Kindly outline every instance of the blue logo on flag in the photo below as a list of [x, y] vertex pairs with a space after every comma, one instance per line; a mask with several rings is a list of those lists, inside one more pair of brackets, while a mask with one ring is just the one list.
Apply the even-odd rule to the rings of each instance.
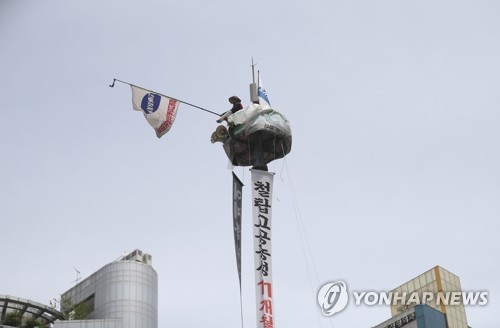
[[157, 94], [151, 93], [147, 93], [143, 98], [141, 104], [141, 108], [146, 114], [150, 114], [155, 112], [159, 107], [161, 101], [161, 97]]

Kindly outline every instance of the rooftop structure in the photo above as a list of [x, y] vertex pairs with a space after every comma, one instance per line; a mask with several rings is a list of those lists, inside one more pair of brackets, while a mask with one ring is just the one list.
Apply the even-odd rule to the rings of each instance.
[[35, 320], [41, 324], [46, 325], [54, 322], [55, 320], [63, 318], [63, 314], [55, 309], [51, 307], [34, 301], [7, 295], [0, 295], [0, 327], [9, 327], [4, 320], [9, 317], [9, 313], [17, 313], [23, 323], [29, 320]]

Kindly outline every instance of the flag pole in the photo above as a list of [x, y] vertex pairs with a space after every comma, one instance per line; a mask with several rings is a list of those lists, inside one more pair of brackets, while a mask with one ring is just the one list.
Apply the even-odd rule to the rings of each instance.
[[204, 111], [215, 115], [220, 117], [220, 114], [195, 105], [181, 100], [176, 98], [165, 95], [152, 90], [147, 89], [133, 84], [128, 82], [124, 81], [114, 78], [112, 84], [109, 85], [109, 87], [113, 88], [115, 84], [115, 82], [119, 82], [147, 91], [169, 98], [174, 99], [179, 102], [193, 107]]
[[257, 64], [255, 63], [254, 65], [254, 61], [252, 56], [252, 65], [251, 63], [252, 71], [252, 82], [255, 83], [255, 76], [254, 69]]

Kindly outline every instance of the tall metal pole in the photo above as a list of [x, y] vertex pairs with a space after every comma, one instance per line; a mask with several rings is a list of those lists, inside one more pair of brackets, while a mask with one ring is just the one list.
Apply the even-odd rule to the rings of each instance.
[[251, 64], [252, 70], [252, 79], [253, 83], [255, 83], [255, 79], [254, 68], [256, 65], [255, 63], [254, 65], [253, 56], [252, 59], [252, 66]]
[[252, 66], [251, 64], [252, 70], [252, 77], [253, 81], [250, 85], [250, 101], [253, 103], [258, 103], [258, 94], [257, 85], [255, 82], [255, 69], [256, 63], [254, 63], [253, 58], [252, 56]]

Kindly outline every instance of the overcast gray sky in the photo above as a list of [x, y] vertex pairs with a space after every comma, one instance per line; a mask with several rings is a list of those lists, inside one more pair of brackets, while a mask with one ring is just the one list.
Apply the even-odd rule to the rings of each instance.
[[[269, 165], [275, 173], [273, 267], [277, 327], [371, 327], [391, 317], [389, 307], [350, 306], [330, 319], [320, 316], [313, 295], [324, 282], [344, 279], [351, 290], [390, 290], [438, 264], [459, 276], [464, 290], [489, 290], [489, 306], [466, 308], [470, 327], [498, 328], [499, 293], [500, 139], [500, 1], [364, 1], [208, 1], [47, 1], [0, 1], [0, 164], [0, 245], [3, 251], [0, 273], [0, 292], [46, 303], [72, 286], [76, 267], [85, 277], [127, 251], [139, 248], [153, 255], [153, 264], [159, 275], [159, 327], [240, 327], [238, 285], [234, 256], [231, 216], [231, 176], [222, 147], [208, 142], [215, 125], [215, 116], [181, 105], [172, 130], [159, 141], [140, 113], [132, 110], [130, 88], [124, 85], [108, 88], [114, 77], [220, 112], [229, 108], [227, 97], [236, 93], [247, 103], [251, 57], [256, 60], [272, 105], [291, 120], [294, 142], [290, 156]], [[243, 206], [243, 294], [245, 326], [255, 326], [255, 304], [251, 226], [250, 174], [247, 168], [234, 169], [245, 184]], [[307, 273], [294, 209], [299, 209], [313, 256], [307, 256], [309, 270], [316, 264], [319, 280]], [[290, 192], [292, 183], [297, 202], [295, 207]]]

